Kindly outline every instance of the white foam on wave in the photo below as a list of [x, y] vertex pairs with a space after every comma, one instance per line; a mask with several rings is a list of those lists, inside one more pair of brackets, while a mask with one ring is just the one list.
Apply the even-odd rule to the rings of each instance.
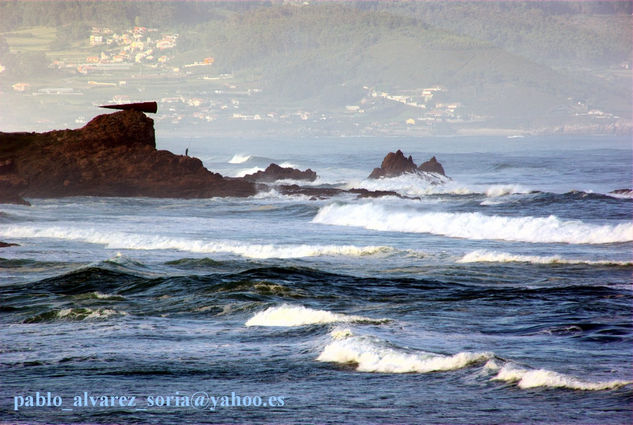
[[504, 196], [514, 194], [520, 194], [529, 193], [530, 190], [520, 185], [495, 185], [488, 187], [485, 191], [485, 195], [492, 198]]
[[466, 254], [456, 262], [461, 263], [490, 262], [506, 263], [511, 262], [522, 262], [536, 264], [578, 264], [601, 265], [617, 265], [621, 266], [633, 264], [633, 262], [604, 260], [565, 259], [558, 256], [542, 256], [520, 255], [512, 254], [504, 252], [500, 252], [484, 250], [476, 250]]
[[432, 173], [419, 174], [415, 173], [406, 173], [397, 177], [374, 179], [366, 179], [359, 182], [350, 182], [346, 187], [347, 189], [356, 188], [360, 188], [375, 191], [393, 191], [406, 196], [421, 196], [433, 194], [456, 194], [463, 195], [473, 193], [470, 189], [460, 186], [443, 176]]
[[233, 164], [239, 164], [244, 163], [252, 159], [252, 155], [242, 154], [235, 154], [228, 162], [228, 163]]
[[255, 166], [250, 168], [240, 170], [233, 175], [233, 177], [237, 177], [240, 178], [250, 174], [253, 174], [260, 171], [264, 171], [264, 169], [260, 167]]
[[493, 357], [493, 353], [487, 352], [461, 352], [448, 356], [419, 351], [410, 351], [398, 347], [390, 346], [380, 339], [363, 336], [355, 336], [348, 330], [335, 329], [332, 333], [333, 341], [326, 345], [318, 357], [317, 361], [356, 365], [356, 370], [362, 372], [391, 373], [426, 373], [438, 371], [447, 371], [461, 369], [478, 362], [482, 362]]
[[424, 373], [462, 369], [478, 363], [486, 362], [480, 370], [484, 375], [495, 374], [491, 379], [513, 383], [522, 389], [541, 387], [562, 388], [578, 390], [607, 390], [633, 384], [633, 381], [616, 380], [602, 381], [581, 380], [572, 376], [545, 369], [530, 369], [522, 368], [513, 363], [498, 359], [493, 352], [477, 352], [465, 351], [452, 355], [444, 355], [416, 350], [410, 350], [392, 345], [378, 338], [354, 334], [349, 328], [335, 328], [330, 334], [331, 342], [325, 346], [316, 361], [355, 365], [357, 371], [380, 373]]
[[594, 382], [582, 380], [572, 376], [545, 369], [525, 369], [509, 363], [499, 368], [497, 364], [487, 367], [491, 370], [498, 369], [498, 373], [491, 379], [514, 383], [521, 389], [527, 389], [541, 387], [560, 388], [564, 388], [576, 390], [595, 391], [618, 388], [623, 386], [632, 384], [633, 381], [615, 380]]
[[610, 192], [605, 195], [615, 198], [622, 199], [633, 199], [633, 190], [628, 191], [619, 193]]
[[633, 241], [633, 223], [606, 224], [602, 225], [586, 223], [578, 220], [562, 220], [555, 216], [543, 217], [520, 217], [488, 216], [477, 212], [467, 213], [428, 212], [410, 208], [390, 208], [375, 201], [359, 204], [345, 204], [335, 203], [322, 207], [311, 222], [316, 223], [343, 226], [361, 227], [372, 230], [420, 233], [427, 233], [453, 237], [477, 240], [487, 239], [539, 243], [600, 244], [626, 242]]
[[429, 195], [465, 195], [482, 194], [489, 198], [496, 198], [513, 194], [523, 194], [530, 193], [531, 190], [519, 184], [497, 184], [488, 186], [484, 185], [465, 185], [438, 174], [430, 173], [419, 174], [413, 173], [407, 173], [396, 177], [376, 179], [366, 179], [359, 182], [353, 182], [348, 184], [348, 188], [358, 187], [370, 190], [375, 190], [394, 191], [405, 196], [418, 197]]
[[97, 244], [101, 244], [111, 249], [164, 250], [175, 250], [199, 253], [228, 253], [250, 258], [264, 259], [269, 258], [296, 258], [326, 256], [339, 256], [356, 257], [376, 255], [388, 255], [398, 251], [394, 248], [385, 246], [325, 245], [294, 244], [290, 245], [260, 244], [252, 244], [234, 241], [209, 241], [180, 238], [150, 234], [140, 234], [108, 231], [91, 228], [72, 228], [57, 226], [40, 228], [36, 226], [23, 226], [17, 225], [0, 228], [0, 236], [11, 239], [28, 238], [47, 238], [77, 241]]
[[349, 322], [382, 323], [388, 319], [373, 319], [365, 317], [338, 313], [334, 313], [324, 310], [317, 310], [301, 306], [296, 306], [284, 304], [282, 305], [269, 308], [256, 314], [244, 324], [248, 327], [255, 326], [263, 326], [290, 327], [317, 324], [324, 324], [340, 322]]
[[294, 164], [287, 161], [283, 162], [278, 165], [283, 168], [298, 168], [298, 166]]
[[[302, 194], [285, 194], [281, 193], [273, 186], [269, 186], [268, 190], [264, 191], [259, 191], [254, 195], [250, 197], [253, 199], [260, 199], [280, 201], [290, 201], [294, 202], [301, 201], [311, 201], [314, 197]], [[270, 207], [270, 209], [276, 208], [271, 205], [269, 206], [262, 206], [257, 208], [266, 209]], [[278, 181], [273, 183], [278, 185]]]

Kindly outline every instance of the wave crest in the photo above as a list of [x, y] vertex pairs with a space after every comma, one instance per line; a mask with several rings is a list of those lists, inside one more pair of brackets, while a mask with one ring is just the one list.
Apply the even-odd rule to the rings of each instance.
[[324, 256], [347, 256], [356, 257], [372, 255], [389, 254], [397, 251], [393, 248], [385, 246], [327, 245], [310, 245], [306, 244], [298, 245], [252, 244], [235, 241], [207, 241], [195, 239], [175, 238], [156, 235], [127, 233], [121, 232], [110, 232], [89, 228], [69, 228], [56, 226], [40, 228], [35, 226], [11, 226], [0, 229], [0, 236], [15, 238], [48, 238], [78, 241], [105, 245], [108, 249], [116, 249], [159, 250], [168, 249], [198, 253], [227, 253], [249, 258], [265, 259], [272, 258], [298, 258]]
[[633, 264], [632, 262], [623, 261], [601, 260], [565, 259], [558, 256], [542, 256], [520, 255], [512, 254], [504, 252], [500, 252], [484, 250], [477, 250], [466, 254], [456, 262], [461, 263], [490, 262], [508, 263], [509, 262], [520, 262], [536, 264], [577, 264], [600, 265], [628, 266]]
[[447, 371], [461, 369], [475, 363], [484, 361], [493, 357], [493, 353], [487, 352], [461, 352], [451, 356], [447, 356], [419, 351], [409, 352], [402, 348], [387, 345], [384, 341], [374, 338], [355, 336], [348, 330], [336, 330], [331, 333], [334, 340], [326, 346], [318, 357], [317, 361], [345, 364], [356, 364], [356, 371], [365, 372], [392, 373], [426, 373], [438, 371]]
[[[520, 389], [527, 389], [540, 387], [563, 388], [578, 390], [593, 391], [612, 389], [632, 384], [632, 381], [617, 380], [593, 382], [581, 380], [577, 378], [564, 374], [545, 369], [528, 370], [509, 364], [507, 364], [500, 368], [496, 376], [491, 379], [515, 383]], [[491, 369], [495, 369], [494, 364]]]
[[284, 304], [283, 305], [269, 308], [256, 314], [244, 324], [248, 327], [253, 326], [267, 326], [290, 327], [317, 324], [324, 324], [342, 322], [350, 322], [373, 323], [377, 324], [386, 322], [389, 319], [375, 319], [359, 316], [334, 313], [324, 310], [317, 310], [301, 306], [295, 306]]
[[371, 202], [362, 204], [342, 204], [334, 203], [321, 208], [311, 222], [332, 225], [361, 227], [372, 230], [420, 233], [427, 233], [445, 236], [477, 240], [499, 240], [542, 243], [597, 244], [628, 242], [633, 241], [633, 223], [606, 224], [602, 225], [586, 223], [578, 220], [564, 220], [552, 215], [548, 217], [522, 217], [488, 216], [477, 212], [465, 213], [426, 212], [408, 208], [395, 209], [376, 203]]
[[241, 164], [246, 162], [252, 159], [252, 155], [242, 154], [235, 154], [228, 162], [228, 163], [233, 164]]

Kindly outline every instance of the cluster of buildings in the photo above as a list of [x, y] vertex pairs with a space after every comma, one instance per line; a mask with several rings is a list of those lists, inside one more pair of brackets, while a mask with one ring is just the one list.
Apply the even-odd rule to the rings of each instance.
[[86, 64], [94, 64], [141, 63], [167, 63], [170, 58], [166, 52], [176, 47], [178, 34], [159, 34], [158, 30], [144, 27], [136, 27], [118, 34], [107, 28], [101, 28], [93, 27], [89, 40], [90, 46], [103, 49], [99, 55], [90, 56], [86, 58]]
[[[254, 99], [246, 99], [262, 92], [262, 90], [255, 88], [243, 90], [232, 84], [227, 84], [224, 89], [213, 90], [204, 97], [194, 96], [184, 96], [164, 97], [159, 100], [159, 107], [162, 111], [160, 117], [155, 118], [160, 121], [165, 120], [174, 124], [187, 122], [240, 121], [270, 121], [274, 122], [287, 121], [305, 121], [311, 118], [313, 114], [303, 110], [288, 112], [283, 112], [272, 110], [265, 112], [260, 110], [252, 105]], [[122, 99], [112, 99], [115, 103]]]
[[361, 105], [347, 105], [345, 110], [349, 113], [364, 113], [369, 105], [375, 105], [377, 100], [382, 100], [387, 103], [391, 102], [401, 104], [411, 108], [411, 116], [405, 120], [407, 125], [415, 125], [419, 122], [424, 122], [429, 123], [441, 121], [454, 122], [463, 121], [464, 109], [461, 102], [451, 102], [438, 99], [440, 94], [445, 94], [448, 90], [442, 86], [434, 86], [420, 89], [403, 91], [396, 94], [385, 91], [381, 91], [365, 86], [364, 89], [368, 91], [368, 96], [363, 100]]

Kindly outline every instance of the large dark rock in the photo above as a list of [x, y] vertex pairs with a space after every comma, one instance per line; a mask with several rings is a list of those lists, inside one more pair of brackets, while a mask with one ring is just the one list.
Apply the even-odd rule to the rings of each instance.
[[310, 169], [303, 171], [289, 167], [282, 167], [276, 164], [272, 163], [263, 171], [259, 171], [255, 173], [244, 176], [242, 179], [253, 182], [272, 182], [280, 180], [301, 180], [312, 181], [316, 180], [317, 176], [316, 172], [315, 172]]
[[45, 133], [0, 133], [0, 163], [8, 164], [0, 181], [24, 182], [21, 195], [28, 197], [101, 196], [135, 196], [189, 198], [202, 198], [218, 196], [249, 196], [256, 193], [254, 183], [239, 179], [229, 179], [207, 170], [199, 159], [176, 155], [170, 152], [156, 149], [153, 121], [140, 111], [126, 110], [115, 113], [97, 116], [81, 129], [52, 131]]
[[15, 162], [11, 159], [8, 159], [0, 161], [0, 203], [26, 205], [31, 205], [26, 201], [22, 197], [27, 187], [27, 182], [22, 178], [16, 174], [16, 169]]
[[375, 179], [382, 177], [393, 177], [401, 175], [405, 173], [410, 173], [415, 172], [416, 168], [417, 168], [410, 155], [407, 159], [400, 149], [394, 153], [392, 152], [388, 153], [383, 160], [380, 168], [375, 168], [372, 172], [369, 177]]
[[369, 176], [369, 178], [375, 179], [385, 177], [396, 177], [406, 173], [434, 173], [446, 176], [443, 168], [434, 155], [430, 160], [425, 162], [418, 167], [410, 155], [407, 159], [400, 149], [394, 153], [392, 152], [388, 153], [383, 160], [380, 168], [375, 168]]
[[8, 243], [0, 241], [0, 248], [10, 247], [15, 246], [19, 246], [18, 244], [12, 243]]
[[423, 163], [418, 167], [418, 171], [434, 173], [439, 174], [444, 176], [446, 175], [444, 171], [443, 167], [437, 160], [434, 155], [431, 159]]

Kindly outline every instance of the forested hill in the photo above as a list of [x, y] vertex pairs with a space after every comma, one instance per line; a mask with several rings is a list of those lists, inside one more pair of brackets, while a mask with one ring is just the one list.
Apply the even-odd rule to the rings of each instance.
[[[461, 2], [400, 0], [396, 1], [365, 1], [338, 3], [338, 9], [324, 8], [332, 18], [330, 24], [348, 24], [339, 20], [349, 17], [349, 9], [383, 13], [369, 20], [375, 23], [381, 20], [392, 26], [399, 22], [388, 15], [397, 15], [416, 19], [429, 25], [493, 44], [516, 54], [538, 60], [558, 62], [579, 61], [600, 63], [626, 60], [631, 54], [630, 19], [633, 9], [633, 1], [553, 1], [543, 2], [525, 1]], [[65, 27], [76, 34], [91, 25], [105, 25], [115, 28], [125, 28], [140, 24], [153, 27], [174, 27], [183, 29], [192, 25], [222, 22], [250, 11], [264, 9], [275, 9], [280, 14], [279, 2], [259, 1], [231, 2], [167, 1], [32, 1], [4, 0], [0, 2], [0, 30], [4, 32], [31, 26]], [[318, 19], [307, 24], [321, 26], [323, 16], [311, 16]], [[258, 16], [263, 19], [274, 17], [275, 13]], [[337, 28], [329, 26], [328, 31], [336, 32]]]
[[540, 62], [560, 66], [573, 66], [615, 64], [631, 58], [631, 15], [633, 11], [633, 1], [536, 1], [446, 2], [434, 1], [428, 2], [398, 1], [393, 3], [377, 2], [364, 3], [364, 7], [374, 10], [388, 8], [391, 12], [405, 16], [411, 16], [440, 28], [477, 39], [487, 41], [510, 52]]
[[[103, 54], [99, 47], [86, 46], [93, 27], [108, 27], [119, 33], [138, 26], [153, 28], [159, 33], [177, 34], [177, 45], [169, 51], [167, 65], [150, 74], [155, 89], [163, 77], [173, 82], [173, 71], [209, 57], [213, 58], [212, 76], [226, 74], [235, 77], [234, 86], [262, 89], [257, 108], [271, 112], [280, 104], [334, 114], [349, 105], [367, 105], [368, 96], [378, 96], [367, 109], [367, 120], [439, 119], [457, 121], [482, 121], [524, 127], [547, 125], [594, 111], [614, 119], [631, 116], [631, 2], [520, 2], [370, 1], [344, 2], [85, 1], [0, 1], [0, 64], [6, 67], [4, 74], [9, 86], [35, 71], [45, 73], [47, 60]], [[28, 50], [21, 51], [4, 41], [28, 36], [31, 28], [52, 28], [50, 41], [43, 47], [22, 39]], [[206, 89], [201, 84], [204, 74], [179, 83], [179, 92], [201, 93]], [[412, 98], [433, 87], [441, 88], [423, 102]], [[163, 91], [140, 87], [140, 91], [158, 96], [171, 96]], [[29, 55], [40, 55], [28, 62]]]

